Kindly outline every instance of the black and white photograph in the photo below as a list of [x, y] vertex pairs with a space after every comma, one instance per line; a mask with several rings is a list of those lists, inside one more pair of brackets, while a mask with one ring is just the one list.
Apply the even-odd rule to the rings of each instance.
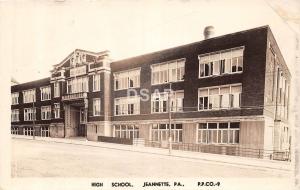
[[7, 1], [0, 1], [0, 39], [1, 91], [0, 162], [0, 190], [65, 189], [142, 189], [149, 190], [156, 189], [233, 190], [237, 189], [292, 190], [300, 188], [298, 176], [299, 132], [297, 127], [298, 111], [299, 64], [300, 2], [296, 0], [256, 0], [252, 1], [230, 0], [226, 1], [208, 0], [164, 0], [160, 1], [124, 0], [84, 0]]

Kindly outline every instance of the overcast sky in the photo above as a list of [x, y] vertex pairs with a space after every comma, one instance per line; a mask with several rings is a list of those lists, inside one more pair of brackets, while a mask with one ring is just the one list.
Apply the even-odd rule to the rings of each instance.
[[[198, 0], [192, 1], [185, 0], [177, 1], [112, 1], [104, 0], [102, 1], [67, 1], [63, 2], [45, 1], [37, 1], [17, 2], [12, 8], [14, 26], [13, 37], [13, 55], [12, 76], [20, 82], [25, 82], [51, 76], [49, 72], [53, 65], [61, 61], [76, 48], [97, 52], [105, 50], [111, 51], [113, 59], [117, 60], [150, 52], [203, 40], [203, 28], [208, 25], [214, 25], [216, 36], [269, 24], [273, 32], [287, 63], [291, 68], [293, 63], [295, 42], [294, 34], [291, 30], [265, 1], [215, 1], [211, 0], [203, 1]], [[284, 1], [270, 0], [271, 4], [278, 8], [279, 4], [284, 4], [283, 11], [287, 9], [289, 13], [297, 12], [298, 4], [293, 1]]]

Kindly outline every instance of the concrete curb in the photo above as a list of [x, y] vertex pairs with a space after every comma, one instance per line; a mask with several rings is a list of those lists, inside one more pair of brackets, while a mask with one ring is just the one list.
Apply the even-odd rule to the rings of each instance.
[[[173, 150], [170, 156], [167, 149], [157, 148], [151, 147], [147, 147], [132, 145], [127, 145], [107, 143], [101, 142], [87, 141], [79, 139], [69, 139], [55, 138], [35, 137], [35, 140], [40, 141], [59, 143], [79, 145], [96, 147], [112, 149], [124, 151], [129, 151], [141, 153], [152, 154], [164, 156], [202, 161], [224, 165], [224, 164], [238, 167], [253, 168], [259, 170], [275, 170], [283, 172], [293, 172], [293, 163], [289, 162], [271, 160], [267, 160], [252, 158], [225, 155], [204, 153], [197, 152], [185, 151]], [[12, 135], [12, 138], [19, 139], [29, 140], [33, 140], [33, 136]]]

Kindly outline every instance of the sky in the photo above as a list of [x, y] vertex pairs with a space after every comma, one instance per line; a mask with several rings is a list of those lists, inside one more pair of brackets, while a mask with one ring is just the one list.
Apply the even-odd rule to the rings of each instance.
[[231, 0], [227, 1], [207, 0], [178, 0], [152, 1], [130, 0], [119, 1], [115, 0], [89, 1], [21, 1], [10, 5], [13, 25], [12, 26], [13, 48], [11, 68], [11, 74], [17, 81], [22, 83], [50, 76], [50, 71], [53, 65], [57, 64], [75, 49], [82, 49], [97, 52], [109, 50], [113, 59], [117, 60], [203, 40], [203, 28], [208, 25], [213, 25], [217, 36], [265, 25], [269, 25], [288, 65], [292, 70], [294, 59], [295, 37], [293, 30], [298, 30], [288, 26], [273, 10], [279, 11], [283, 16], [292, 17], [298, 14], [298, 4], [296, 0], [287, 1], [269, 0], [268, 2], [259, 0], [243, 1]]

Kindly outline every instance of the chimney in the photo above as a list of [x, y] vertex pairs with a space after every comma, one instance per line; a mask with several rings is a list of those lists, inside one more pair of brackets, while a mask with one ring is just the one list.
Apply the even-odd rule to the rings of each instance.
[[203, 35], [204, 33], [204, 39], [208, 39], [214, 37], [214, 32], [215, 34], [214, 30], [214, 27], [212, 26], [206, 26], [204, 29]]

